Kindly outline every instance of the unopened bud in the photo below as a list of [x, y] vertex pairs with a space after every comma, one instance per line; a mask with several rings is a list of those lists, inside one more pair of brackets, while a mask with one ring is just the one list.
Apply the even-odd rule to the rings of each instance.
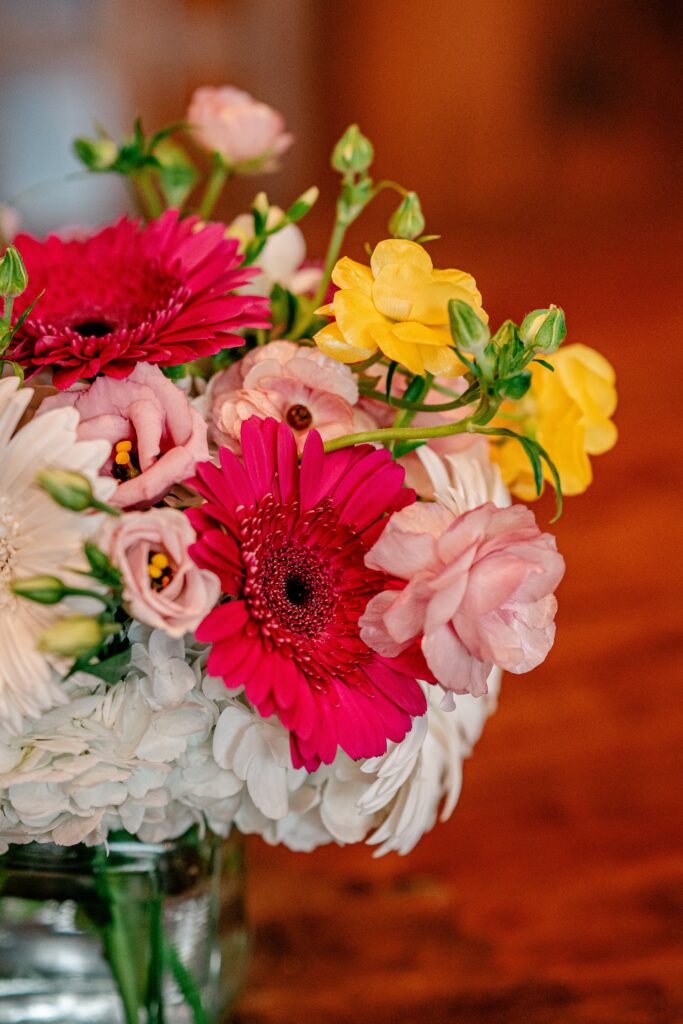
[[422, 212], [419, 197], [415, 192], [408, 192], [390, 219], [389, 224], [389, 230], [394, 238], [414, 240], [423, 233], [425, 226], [425, 219]]
[[68, 657], [79, 657], [87, 654], [97, 649], [108, 636], [119, 631], [120, 627], [116, 624], [110, 623], [100, 623], [96, 619], [83, 615], [73, 615], [60, 620], [46, 630], [40, 635], [38, 643], [39, 649], [45, 652]]
[[286, 215], [288, 222], [292, 223], [298, 221], [308, 213], [319, 197], [319, 190], [316, 186], [312, 186], [301, 195], [289, 208]]
[[549, 355], [558, 349], [566, 337], [566, 324], [563, 310], [553, 304], [549, 309], [534, 310], [525, 317], [520, 326], [519, 334], [527, 348], [533, 348]]
[[84, 475], [72, 471], [56, 469], [46, 469], [38, 474], [36, 481], [58, 504], [73, 511], [83, 511], [93, 506], [94, 496], [90, 482]]
[[110, 169], [116, 161], [118, 154], [118, 147], [112, 139], [104, 137], [96, 140], [84, 138], [77, 138], [74, 142], [74, 150], [77, 156], [85, 166], [94, 171], [104, 171]]
[[11, 299], [15, 298], [24, 292], [28, 283], [28, 275], [22, 257], [14, 245], [9, 245], [4, 255], [0, 261], [0, 296]]
[[488, 327], [469, 304], [462, 300], [452, 299], [449, 303], [449, 316], [451, 333], [457, 345], [466, 352], [478, 354], [483, 352], [490, 340], [490, 332]]
[[362, 134], [357, 124], [352, 124], [346, 130], [341, 138], [334, 147], [331, 160], [332, 167], [340, 173], [346, 175], [365, 172], [371, 166], [374, 156], [374, 148], [369, 139]]
[[61, 601], [67, 594], [67, 589], [60, 579], [54, 576], [44, 575], [14, 581], [11, 586], [12, 591], [17, 595], [43, 604], [55, 604]]

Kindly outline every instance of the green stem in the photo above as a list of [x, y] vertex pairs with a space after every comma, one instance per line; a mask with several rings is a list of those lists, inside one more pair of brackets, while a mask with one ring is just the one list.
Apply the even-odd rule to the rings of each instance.
[[8, 296], [4, 298], [3, 318], [9, 328], [11, 324], [12, 310], [13, 310], [14, 298]]
[[318, 308], [325, 296], [329, 285], [334, 267], [338, 259], [348, 226], [346, 222], [340, 220], [337, 215], [329, 243], [322, 278], [318, 289], [314, 297], [312, 305], [314, 310]]
[[194, 1024], [211, 1024], [211, 1019], [208, 1013], [202, 1005], [200, 991], [191, 973], [181, 960], [174, 946], [167, 942], [164, 947], [164, 961], [166, 966], [172, 974], [176, 984], [192, 1013]]
[[382, 401], [391, 406], [403, 409], [409, 409], [418, 412], [447, 412], [473, 404], [478, 399], [478, 385], [451, 401], [443, 403], [415, 403], [405, 399], [392, 396], [388, 400], [385, 393], [374, 390], [365, 390], [361, 388], [361, 397]]
[[[415, 407], [409, 408], [398, 414], [394, 425], [397, 427], [409, 426], [419, 410]], [[424, 376], [422, 385], [414, 400], [414, 405], [419, 405], [428, 393], [434, 378], [432, 374], [427, 372]]]
[[433, 427], [399, 427], [395, 426], [347, 435], [328, 441], [324, 445], [324, 451], [329, 452], [359, 444], [377, 442], [383, 443], [396, 440], [427, 440], [431, 438], [444, 437], [467, 432], [481, 432], [473, 426], [469, 418], [457, 422]]
[[93, 497], [89, 506], [94, 509], [117, 517], [122, 515], [122, 511], [117, 508], [99, 500]]
[[221, 160], [215, 160], [206, 185], [198, 210], [200, 217], [204, 220], [210, 219], [219, 198], [226, 183], [230, 176], [230, 170]]
[[164, 210], [162, 200], [157, 192], [152, 179], [148, 171], [142, 171], [134, 177], [144, 202], [148, 219], [155, 219], [161, 216]]
[[409, 191], [395, 181], [387, 179], [379, 181], [372, 191], [371, 199], [379, 194], [382, 190], [389, 189], [395, 191], [403, 197], [407, 196]]

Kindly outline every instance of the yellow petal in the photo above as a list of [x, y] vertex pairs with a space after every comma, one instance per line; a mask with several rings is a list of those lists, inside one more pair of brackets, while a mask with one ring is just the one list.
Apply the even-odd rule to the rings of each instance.
[[462, 376], [467, 369], [451, 348], [430, 346], [419, 346], [420, 353], [427, 371], [435, 376], [449, 377], [449, 378]]
[[372, 336], [367, 330], [371, 324], [380, 325], [389, 323], [376, 309], [372, 300], [357, 289], [342, 289], [335, 294], [333, 301], [334, 312], [341, 331], [347, 343], [359, 349], [368, 349], [374, 347]]
[[368, 296], [371, 294], [373, 279], [370, 268], [347, 257], [343, 257], [337, 263], [332, 273], [332, 282], [342, 289], [357, 289]]
[[346, 341], [337, 323], [330, 324], [317, 333], [313, 340], [324, 354], [343, 363], [355, 363], [368, 358], [376, 352], [376, 344], [369, 348], [357, 348]]
[[484, 322], [488, 323], [489, 318], [487, 313], [483, 310], [481, 293], [477, 287], [475, 279], [469, 274], [461, 270], [453, 269], [435, 270], [431, 273], [432, 278], [439, 283], [447, 282], [459, 291], [453, 294], [453, 298], [459, 298], [469, 303]]
[[388, 358], [399, 363], [412, 372], [421, 375], [426, 371], [417, 345], [404, 342], [396, 335], [395, 329], [386, 322], [386, 326], [378, 324], [371, 329], [372, 335], [377, 345]]
[[412, 320], [396, 324], [393, 328], [395, 334], [401, 341], [419, 345], [441, 347], [450, 347], [453, 343], [450, 333], [442, 327], [431, 327], [424, 324]]
[[393, 264], [411, 265], [428, 273], [432, 270], [432, 262], [430, 256], [422, 246], [412, 241], [400, 239], [388, 239], [378, 243], [374, 250], [371, 259], [371, 267], [372, 273], [376, 278], [383, 267]]
[[330, 303], [322, 306], [315, 310], [315, 315], [334, 317], [334, 309], [333, 304]]

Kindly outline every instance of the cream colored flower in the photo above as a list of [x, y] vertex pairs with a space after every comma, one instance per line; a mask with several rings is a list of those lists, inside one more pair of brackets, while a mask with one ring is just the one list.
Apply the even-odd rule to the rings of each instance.
[[40, 575], [55, 575], [71, 586], [83, 586], [76, 570], [88, 568], [83, 555], [83, 540], [99, 525], [100, 517], [87, 514], [76, 514], [56, 504], [35, 482], [38, 472], [50, 466], [79, 472], [89, 477], [97, 499], [106, 500], [115, 488], [115, 481], [97, 476], [110, 451], [106, 441], [77, 441], [78, 413], [72, 408], [57, 409], [35, 419], [13, 433], [32, 396], [31, 388], [19, 389], [16, 377], [0, 381], [0, 724], [18, 732], [24, 717], [33, 718], [65, 699], [53, 661], [37, 649], [38, 636], [65, 612], [65, 604], [46, 606], [14, 596], [11, 587], [14, 580]]

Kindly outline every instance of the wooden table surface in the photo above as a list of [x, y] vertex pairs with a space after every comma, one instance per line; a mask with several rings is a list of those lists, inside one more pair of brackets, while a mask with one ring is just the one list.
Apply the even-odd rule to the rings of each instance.
[[[602, 233], [600, 240], [561, 235], [519, 250], [519, 238], [465, 242], [460, 264], [477, 273], [494, 320], [555, 300], [566, 306], [571, 339], [599, 347], [617, 368], [620, 395], [618, 448], [593, 462], [597, 479], [587, 495], [570, 501], [556, 532], [569, 569], [559, 592], [558, 640], [545, 665], [529, 676], [505, 679], [500, 705], [466, 768], [463, 794], [451, 822], [437, 827], [409, 857], [373, 860], [369, 848], [326, 848], [307, 856], [249, 841], [249, 902], [256, 935], [250, 982], [239, 1006], [238, 1024], [676, 1024], [683, 1021], [683, 723], [681, 691], [681, 594], [680, 463], [682, 384], [681, 234], [670, 220]], [[536, 506], [540, 521], [548, 524], [550, 505], [544, 501]]]

